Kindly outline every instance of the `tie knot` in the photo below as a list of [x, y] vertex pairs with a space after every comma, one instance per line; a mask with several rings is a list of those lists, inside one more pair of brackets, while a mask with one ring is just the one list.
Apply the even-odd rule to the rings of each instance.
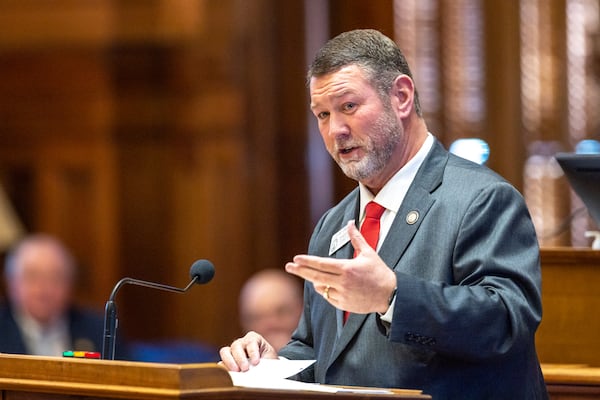
[[373, 201], [371, 201], [366, 205], [365, 218], [371, 218], [379, 220], [381, 217], [386, 208], [377, 203]]

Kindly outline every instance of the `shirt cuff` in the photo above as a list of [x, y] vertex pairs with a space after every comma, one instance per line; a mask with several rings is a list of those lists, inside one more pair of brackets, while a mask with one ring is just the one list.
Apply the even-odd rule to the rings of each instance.
[[390, 324], [392, 323], [394, 306], [395, 304], [396, 296], [394, 296], [387, 310], [384, 314], [380, 314], [380, 317], [382, 321], [387, 323]]

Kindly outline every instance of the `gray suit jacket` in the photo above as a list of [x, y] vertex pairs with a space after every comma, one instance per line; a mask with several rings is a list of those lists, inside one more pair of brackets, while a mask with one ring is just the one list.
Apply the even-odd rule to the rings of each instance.
[[[377, 314], [360, 315], [352, 314], [346, 324], [342, 325], [342, 313], [323, 299], [310, 282], [306, 282], [304, 313], [290, 343], [279, 354], [292, 359], [316, 359], [315, 367], [304, 372], [298, 379], [331, 384], [423, 389], [435, 399], [529, 399], [548, 398], [535, 350], [534, 335], [541, 318], [541, 277], [538, 245], [534, 229], [522, 196], [507, 182], [490, 170], [450, 154], [436, 141], [418, 173], [379, 252], [380, 257], [396, 272], [398, 286], [392, 325], [384, 330]], [[359, 191], [355, 190], [320, 219], [310, 240], [309, 254], [328, 256], [331, 237], [352, 219], [358, 220]], [[351, 258], [354, 250], [348, 242], [331, 257]], [[418, 214], [417, 222], [407, 223], [407, 215], [415, 210]]]

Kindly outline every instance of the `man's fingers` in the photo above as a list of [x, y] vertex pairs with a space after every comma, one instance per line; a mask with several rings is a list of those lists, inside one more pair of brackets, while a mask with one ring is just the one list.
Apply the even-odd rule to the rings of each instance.
[[[256, 357], [257, 350], [252, 350], [253, 347], [257, 348], [257, 346], [245, 340], [247, 338], [241, 338], [236, 340], [228, 347], [224, 347], [220, 352], [221, 358], [224, 363], [231, 371], [244, 372], [250, 368], [250, 363], [249, 361], [250, 353], [254, 353], [254, 357]], [[254, 360], [253, 364], [257, 364], [258, 360]]]
[[240, 372], [241, 370], [240, 366], [238, 364], [235, 360], [233, 356], [231, 351], [231, 347], [227, 346], [226, 347], [222, 347], [219, 352], [221, 359], [223, 365], [230, 371], [236, 372]]
[[321, 278], [326, 278], [340, 275], [342, 268], [343, 268], [341, 260], [334, 258], [301, 254], [294, 256], [293, 261], [286, 264], [286, 270], [291, 273], [298, 275], [304, 278], [308, 278], [312, 281]]
[[[262, 344], [260, 341], [262, 338], [258, 340], [250, 340], [245, 346], [245, 353], [247, 356], [247, 362], [252, 365], [257, 365], [260, 361], [261, 355], [262, 357], [261, 350]], [[249, 364], [248, 367], [249, 369]]]
[[219, 352], [223, 365], [231, 371], [242, 372], [248, 371], [251, 365], [257, 365], [262, 357], [271, 358], [276, 358], [277, 354], [269, 343], [260, 335], [252, 331], [247, 333], [244, 337], [234, 340], [230, 346], [221, 348]]

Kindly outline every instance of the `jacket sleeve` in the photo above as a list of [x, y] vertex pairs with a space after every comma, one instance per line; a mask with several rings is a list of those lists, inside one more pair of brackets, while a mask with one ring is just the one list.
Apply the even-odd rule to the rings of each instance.
[[[541, 317], [541, 276], [538, 244], [533, 225], [521, 194], [505, 182], [498, 182], [485, 187], [475, 196], [466, 208], [455, 231], [449, 231], [446, 238], [439, 238], [446, 246], [429, 248], [441, 254], [425, 257], [403, 257], [396, 271], [398, 285], [392, 323], [388, 332], [390, 340], [424, 348], [452, 357], [458, 357], [475, 361], [502, 355], [521, 346], [530, 346]], [[430, 270], [450, 270], [447, 279], [432, 279], [406, 272], [401, 263], [417, 263], [430, 262], [438, 265], [412, 265], [411, 268]]]

